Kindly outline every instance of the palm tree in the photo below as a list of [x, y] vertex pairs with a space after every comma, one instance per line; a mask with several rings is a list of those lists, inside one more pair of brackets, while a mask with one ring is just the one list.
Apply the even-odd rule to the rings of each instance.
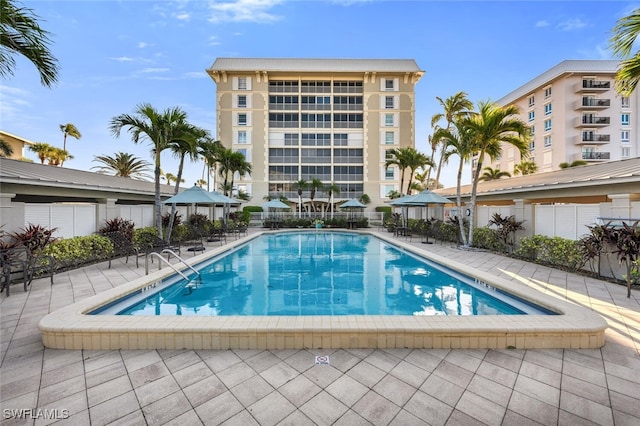
[[[438, 96], [436, 98], [443, 108], [444, 112], [433, 116], [432, 119], [432, 128], [434, 123], [444, 118], [447, 124], [446, 130], [450, 129], [453, 122], [466, 117], [470, 114], [473, 108], [473, 104], [467, 97], [467, 93], [461, 91], [444, 100]], [[436, 182], [436, 187], [438, 187], [440, 180], [440, 175], [445, 155], [446, 147], [443, 145], [437, 167]], [[436, 139], [435, 144], [440, 142]]]
[[0, 34], [0, 76], [4, 78], [10, 75], [14, 75], [14, 70], [16, 63], [14, 56], [17, 54], [22, 56], [32, 63], [37, 69], [40, 76], [41, 82], [44, 86], [51, 87], [58, 79], [58, 69], [57, 60], [51, 53], [48, 46], [50, 42], [49, 33], [41, 28], [38, 22], [39, 17], [30, 9], [16, 6], [14, 0], [0, 0], [0, 26], [2, 30]]
[[116, 176], [132, 178], [142, 180], [151, 179], [151, 175], [147, 174], [150, 172], [151, 163], [141, 159], [131, 154], [123, 152], [117, 152], [114, 157], [106, 155], [94, 156], [94, 162], [102, 163], [102, 165], [93, 167], [91, 169], [97, 169], [99, 173], [110, 174]]
[[304, 190], [308, 188], [308, 183], [305, 179], [301, 179], [295, 182], [294, 183], [294, 188], [296, 188], [299, 199], [299, 218], [301, 217], [302, 209], [302, 194]]
[[48, 152], [47, 160], [48, 158], [48, 164], [54, 166], [61, 166], [67, 160], [75, 158], [67, 152], [69, 151], [55, 147], [51, 147], [53, 148]]
[[411, 192], [412, 183], [416, 170], [420, 169], [431, 168], [435, 165], [430, 157], [418, 151], [413, 148], [409, 147], [410, 148], [403, 148], [404, 152], [402, 156], [403, 156], [406, 166], [410, 171], [407, 188], [407, 194], [410, 194]]
[[521, 175], [526, 175], [533, 174], [537, 172], [538, 168], [536, 163], [532, 161], [522, 161], [522, 162], [514, 166], [514, 175], [523, 174]]
[[75, 125], [71, 123], [68, 123], [63, 125], [59, 125], [60, 129], [63, 133], [64, 137], [63, 138], [63, 149], [66, 150], [66, 144], [67, 136], [70, 136], [79, 139], [81, 138], [81, 134]]
[[385, 162], [385, 168], [387, 168], [394, 165], [398, 167], [400, 174], [400, 192], [401, 194], [404, 186], [404, 172], [408, 165], [406, 159], [404, 155], [405, 151], [401, 148], [396, 148], [388, 151], [389, 158]]
[[371, 201], [370, 196], [369, 198], [368, 194], [362, 194], [359, 198], [358, 200], [363, 204], [368, 205]]
[[4, 157], [8, 157], [12, 155], [13, 154], [13, 150], [9, 144], [3, 140], [0, 140], [0, 156]]
[[185, 180], [184, 179], [180, 179], [175, 175], [171, 173], [165, 173], [164, 176], [165, 180], [166, 178], [167, 185], [171, 185], [174, 181], [175, 182], [179, 185], [175, 185], [178, 186], [180, 185], [177, 183], [184, 183]]
[[158, 236], [162, 239], [162, 207], [160, 193], [160, 178], [161, 154], [178, 135], [183, 129], [187, 114], [177, 107], [168, 109], [161, 113], [146, 102], [137, 106], [134, 115], [124, 114], [115, 117], [111, 120], [109, 128], [114, 136], [119, 137], [122, 129], [126, 128], [130, 134], [134, 143], [138, 143], [147, 140], [151, 143], [151, 151], [154, 157], [155, 203], [154, 213]]
[[[439, 115], [437, 114], [432, 117], [431, 125], [433, 132], [432, 134], [428, 136], [428, 142], [431, 149], [431, 157], [432, 161], [435, 158], [436, 152], [440, 142], [435, 136], [437, 132], [440, 127], [437, 125], [437, 121], [439, 121]], [[425, 179], [422, 181], [423, 183], [431, 181], [431, 172], [436, 166], [429, 168], [426, 175]]]
[[198, 179], [195, 183], [195, 185], [199, 186], [200, 188], [205, 187], [203, 186], [207, 184], [207, 181], [204, 179]]
[[575, 167], [579, 166], [583, 166], [588, 164], [589, 163], [583, 160], [576, 160], [570, 163], [566, 162], [563, 162], [559, 164], [559, 168], [563, 169]]
[[47, 160], [49, 153], [55, 148], [51, 145], [46, 143], [36, 143], [29, 146], [28, 149], [36, 154], [43, 165], [46, 159]]
[[[207, 190], [210, 190], [209, 180], [212, 175], [215, 180], [216, 170], [220, 153], [225, 149], [220, 142], [207, 139], [203, 139], [198, 144], [198, 153], [204, 160], [203, 179], [204, 181], [204, 170], [208, 169], [207, 178]], [[215, 187], [215, 181], [214, 183], [214, 189]]]
[[471, 198], [470, 202], [472, 206], [470, 220], [468, 244], [473, 246], [473, 236], [475, 211], [477, 192], [477, 187], [480, 177], [483, 159], [487, 154], [491, 159], [495, 159], [501, 154], [501, 144], [505, 143], [514, 146], [519, 152], [522, 157], [526, 157], [528, 153], [528, 144], [530, 133], [528, 125], [518, 118], [519, 108], [514, 105], [503, 107], [489, 101], [481, 101], [478, 105], [478, 113], [463, 119], [463, 126], [471, 132], [469, 136], [472, 141], [474, 150], [477, 154], [478, 162], [473, 173]]
[[634, 53], [632, 51], [636, 41], [640, 35], [640, 8], [634, 10], [631, 14], [618, 20], [612, 31], [613, 35], [610, 40], [610, 47], [613, 51], [614, 55], [622, 59], [616, 76], [615, 87], [618, 92], [625, 96], [630, 96], [637, 86], [640, 80], [640, 49]]
[[340, 195], [340, 186], [334, 183], [330, 183], [329, 185], [325, 186], [323, 190], [328, 193], [329, 199], [329, 206], [331, 209], [331, 219], [333, 219], [334, 208], [333, 205], [333, 196], [336, 195]]
[[504, 177], [511, 177], [511, 174], [509, 172], [500, 170], [499, 168], [494, 169], [488, 166], [484, 168], [484, 173], [478, 178], [482, 181], [488, 181], [500, 179]]
[[310, 190], [310, 195], [311, 205], [314, 212], [316, 212], [316, 209], [314, 204], [314, 200], [316, 193], [317, 190], [321, 190], [324, 188], [324, 184], [320, 180], [316, 178], [312, 178], [308, 185], [308, 187]]
[[438, 137], [442, 139], [447, 149], [445, 153], [445, 162], [452, 156], [456, 154], [459, 158], [459, 162], [457, 174], [456, 189], [456, 201], [458, 213], [457, 219], [462, 240], [463, 245], [467, 247], [467, 236], [465, 232], [462, 212], [461, 191], [461, 184], [464, 164], [470, 162], [473, 156], [474, 150], [472, 135], [470, 129], [464, 127], [462, 122], [454, 122], [453, 127], [448, 130], [442, 129], [438, 131]]

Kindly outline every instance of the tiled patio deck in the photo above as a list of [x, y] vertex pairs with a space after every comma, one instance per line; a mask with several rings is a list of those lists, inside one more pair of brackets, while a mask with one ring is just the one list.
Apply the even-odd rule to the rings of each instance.
[[[600, 313], [609, 323], [606, 346], [597, 350], [301, 350], [260, 351], [238, 350], [218, 351], [69, 351], [44, 349], [37, 324], [44, 315], [60, 307], [144, 275], [144, 267], [135, 268], [135, 262], [116, 261], [110, 270], [105, 263], [56, 275], [53, 289], [46, 279], [34, 282], [30, 293], [14, 286], [11, 297], [0, 296], [1, 326], [0, 402], [3, 424], [49, 424], [57, 420], [61, 424], [165, 424], [294, 425], [425, 424], [494, 425], [563, 424], [640, 425], [640, 293], [636, 289], [629, 300], [624, 287], [488, 253], [462, 251], [438, 244], [419, 247], [512, 280], [523, 280], [538, 290], [590, 307]], [[315, 355], [329, 355], [330, 365], [314, 365]], [[21, 412], [22, 419], [11, 417]]]

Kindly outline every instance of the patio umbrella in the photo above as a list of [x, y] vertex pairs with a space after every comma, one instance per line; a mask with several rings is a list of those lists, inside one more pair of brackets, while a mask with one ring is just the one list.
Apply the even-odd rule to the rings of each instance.
[[[410, 206], [425, 206], [427, 209], [427, 223], [429, 224], [428, 219], [429, 221], [428, 209], [429, 205], [436, 204], [442, 204], [453, 203], [448, 199], [446, 198], [434, 193], [427, 189], [415, 195], [411, 196], [411, 198], [404, 200], [401, 205]], [[425, 233], [426, 239], [423, 243], [429, 244], [428, 237], [428, 231]]]
[[216, 204], [217, 200], [207, 191], [199, 187], [194, 185], [194, 186], [179, 193], [163, 201], [164, 204]]
[[291, 208], [290, 206], [284, 203], [278, 199], [273, 199], [261, 205], [262, 209], [287, 209]]
[[[356, 199], [352, 198], [345, 202], [338, 207], [341, 209], [347, 209], [350, 213], [348, 219], [348, 220], [352, 220], [353, 218], [353, 211], [358, 210], [362, 211], [366, 206]], [[349, 222], [349, 228], [356, 225]]]

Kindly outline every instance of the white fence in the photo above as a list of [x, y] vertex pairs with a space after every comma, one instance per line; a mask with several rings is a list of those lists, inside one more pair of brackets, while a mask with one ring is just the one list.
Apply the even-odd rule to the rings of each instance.
[[598, 218], [600, 215], [600, 204], [569, 204], [567, 205], [535, 205], [535, 234], [552, 237], [556, 236], [568, 239], [576, 240], [589, 233], [588, 226], [598, 223]]
[[25, 222], [24, 226], [31, 224], [37, 224], [50, 229], [57, 228], [53, 236], [58, 237], [69, 238], [80, 235], [88, 235], [93, 233], [97, 230], [96, 226], [97, 214], [97, 205], [93, 204], [39, 204], [25, 203]]

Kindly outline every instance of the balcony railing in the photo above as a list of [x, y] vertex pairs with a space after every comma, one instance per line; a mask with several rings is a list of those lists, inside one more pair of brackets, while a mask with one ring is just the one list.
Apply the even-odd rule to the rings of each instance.
[[609, 108], [611, 103], [610, 99], [600, 99], [586, 98], [582, 98], [582, 100], [577, 103], [577, 108]]
[[585, 142], [609, 142], [610, 140], [610, 135], [608, 134], [590, 134], [584, 135], [583, 133], [582, 137], [582, 141]]
[[609, 125], [610, 123], [610, 117], [593, 117], [583, 116], [581, 119], [582, 124], [589, 125]]
[[576, 91], [604, 91], [610, 89], [611, 85], [611, 81], [602, 81], [587, 79], [580, 82], [576, 84]]
[[582, 157], [581, 155], [582, 160], [609, 160], [610, 158], [610, 152], [582, 152]]

